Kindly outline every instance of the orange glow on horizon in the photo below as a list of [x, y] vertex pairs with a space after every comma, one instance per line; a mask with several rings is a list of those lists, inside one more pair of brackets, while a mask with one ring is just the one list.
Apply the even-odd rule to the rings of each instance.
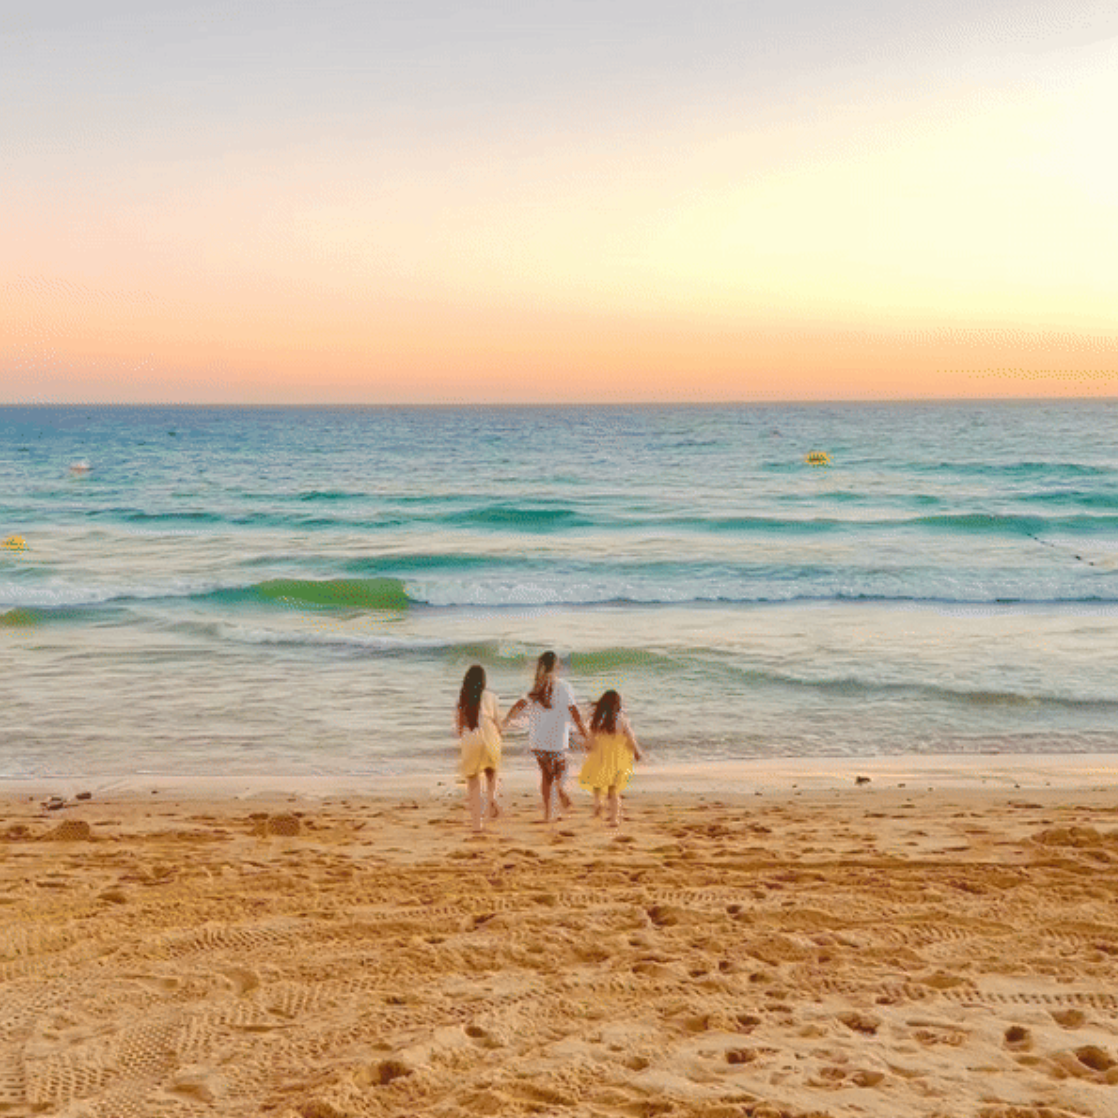
[[[136, 297], [98, 300], [75, 287], [41, 285], [32, 301], [23, 287], [24, 314], [38, 324], [40, 336], [19, 335], [19, 313], [11, 285], [6, 289], [0, 327], [17, 345], [8, 401], [284, 403], [439, 402], [721, 401], [1118, 395], [1118, 341], [1111, 335], [1013, 328], [949, 328], [928, 324], [918, 329], [869, 330], [831, 322], [802, 326], [709, 316], [626, 315], [578, 308], [461, 305], [399, 300], [361, 307], [287, 297], [272, 304], [153, 304]], [[45, 372], [61, 388], [53, 398], [41, 392]]]
[[236, 150], [190, 160], [171, 134], [115, 164], [77, 160], [66, 176], [20, 179], [6, 201], [8, 231], [0, 250], [0, 285], [0, 401], [364, 402], [823, 399], [1118, 395], [1118, 231], [1110, 125], [1118, 84], [1105, 43], [1039, 68], [1046, 81], [1008, 82], [992, 97], [949, 70], [925, 96], [888, 97], [905, 83], [884, 71], [876, 96], [839, 98], [816, 114], [762, 104], [749, 116], [686, 115], [660, 129], [633, 117], [631, 133], [541, 119], [526, 108], [469, 136], [445, 127], [424, 136], [422, 113], [391, 116], [379, 148], [276, 127]]

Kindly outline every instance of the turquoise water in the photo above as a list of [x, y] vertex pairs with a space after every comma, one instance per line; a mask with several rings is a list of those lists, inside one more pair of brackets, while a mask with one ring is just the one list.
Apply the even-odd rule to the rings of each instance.
[[[452, 766], [452, 708], [464, 668], [480, 661], [506, 705], [524, 689], [539, 650], [557, 648], [581, 699], [618, 686], [652, 760], [1005, 751], [1099, 752], [1118, 749], [1118, 402], [462, 409], [0, 408], [0, 537], [22, 536], [25, 549], [0, 548], [0, 775], [178, 773], [392, 773]], [[810, 450], [827, 451], [829, 466], [807, 465]]]

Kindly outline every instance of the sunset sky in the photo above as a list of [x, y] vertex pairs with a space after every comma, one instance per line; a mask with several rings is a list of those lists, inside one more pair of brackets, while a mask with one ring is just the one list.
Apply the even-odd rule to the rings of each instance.
[[780, 1], [526, 0], [380, 2], [5, 0], [0, 27], [0, 402], [361, 402], [766, 400], [983, 396], [1118, 395], [1118, 10], [1111, 0]]

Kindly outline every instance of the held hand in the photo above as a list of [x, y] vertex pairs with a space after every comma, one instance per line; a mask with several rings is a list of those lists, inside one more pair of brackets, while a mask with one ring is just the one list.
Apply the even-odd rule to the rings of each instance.
[[526, 700], [522, 698], [514, 703], [505, 716], [500, 725], [503, 733], [508, 727], [527, 706]]

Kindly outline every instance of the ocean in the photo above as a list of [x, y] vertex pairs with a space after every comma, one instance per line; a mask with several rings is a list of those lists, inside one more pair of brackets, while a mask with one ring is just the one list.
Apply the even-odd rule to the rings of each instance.
[[[830, 757], [837, 766], [888, 754], [1103, 752], [1118, 750], [1118, 401], [1068, 402], [820, 404], [809, 405], [402, 408], [0, 407], [0, 778], [158, 774], [390, 775], [454, 769], [453, 710], [464, 669], [480, 662], [505, 708], [528, 687], [537, 654], [555, 648], [582, 703], [617, 687], [651, 764], [740, 758]], [[522, 733], [506, 741], [510, 765], [526, 764]]]

